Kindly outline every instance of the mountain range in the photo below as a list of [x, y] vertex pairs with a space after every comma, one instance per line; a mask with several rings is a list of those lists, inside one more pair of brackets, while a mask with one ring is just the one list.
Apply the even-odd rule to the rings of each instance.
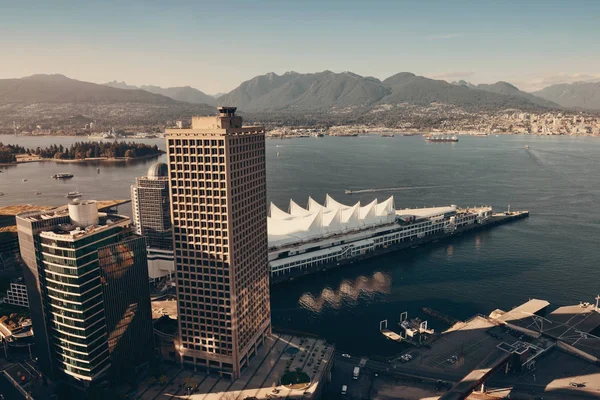
[[164, 125], [165, 121], [189, 117], [193, 115], [205, 115], [215, 113], [215, 108], [205, 104], [194, 104], [175, 100], [169, 97], [138, 89], [122, 89], [71, 79], [61, 75], [45, 75], [41, 74], [19, 79], [0, 79], [0, 127], [8, 127], [13, 121], [18, 122], [20, 126], [38, 125], [65, 129], [77, 126], [81, 127], [93, 120], [97, 120], [99, 126], [123, 125], [135, 126]]
[[104, 85], [115, 88], [131, 90], [143, 90], [148, 92], [165, 96], [175, 100], [195, 104], [207, 104], [213, 106], [217, 106], [217, 101], [215, 96], [208, 95], [201, 91], [190, 86], [162, 88], [157, 86], [147, 85], [137, 87], [135, 86], [128, 85], [123, 81], [121, 82], [113, 81], [105, 84]]
[[305, 111], [309, 110], [355, 106], [370, 106], [405, 103], [424, 106], [433, 103], [442, 103], [469, 109], [496, 109], [517, 108], [521, 109], [560, 108], [558, 104], [531, 95], [505, 82], [488, 85], [452, 84], [442, 80], [436, 80], [420, 76], [407, 72], [398, 73], [382, 81], [372, 77], [364, 77], [350, 72], [336, 73], [328, 71], [318, 73], [304, 74], [289, 72], [279, 75], [272, 73], [261, 75], [244, 82], [237, 88], [218, 99], [220, 104], [234, 104], [244, 111], [287, 110]]
[[349, 72], [336, 73], [329, 71], [304, 74], [291, 71], [281, 75], [269, 73], [255, 77], [242, 83], [232, 91], [216, 98], [191, 87], [162, 88], [155, 86], [134, 87], [123, 82], [112, 82], [102, 85], [71, 79], [62, 75], [35, 75], [19, 79], [0, 79], [0, 128], [12, 126], [13, 120], [24, 126], [43, 125], [65, 127], [81, 126], [92, 120], [97, 120], [100, 126], [122, 125], [133, 126], [162, 126], [175, 120], [197, 115], [214, 115], [216, 104], [236, 106], [250, 118], [279, 123], [310, 121], [345, 123], [376, 120], [374, 112], [386, 119], [382, 123], [397, 124], [411, 116], [419, 116], [425, 125], [433, 120], [441, 123], [448, 118], [455, 118], [458, 114], [450, 109], [466, 111], [472, 115], [510, 109], [537, 112], [542, 112], [563, 107], [600, 110], [600, 83], [582, 82], [551, 86], [535, 93], [527, 93], [506, 82], [476, 85], [465, 81], [451, 82], [432, 79], [406, 72], [402, 72], [382, 80]]

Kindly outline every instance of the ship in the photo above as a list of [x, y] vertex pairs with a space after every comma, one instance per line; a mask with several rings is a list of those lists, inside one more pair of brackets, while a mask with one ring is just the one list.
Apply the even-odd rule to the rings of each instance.
[[80, 192], [74, 191], [76, 192], [68, 192], [66, 196], [64, 197], [68, 198], [72, 198], [70, 199], [76, 198], [78, 198], [84, 195]]
[[305, 275], [343, 266], [348, 264], [394, 251], [413, 248], [464, 233], [484, 229], [507, 222], [528, 217], [529, 213], [525, 211], [494, 213], [491, 206], [463, 208], [453, 205], [441, 207], [410, 209], [395, 209], [393, 196], [380, 203], [376, 199], [365, 205], [359, 202], [352, 205], [341, 204], [327, 194], [325, 204], [320, 204], [310, 197], [306, 209], [291, 200], [287, 213], [271, 203], [267, 220], [268, 232], [268, 255], [271, 284], [292, 280]]
[[60, 173], [52, 176], [52, 178], [57, 179], [69, 179], [74, 177], [74, 175], [70, 173]]
[[453, 136], [435, 135], [430, 135], [425, 137], [425, 140], [429, 142], [458, 142], [459, 140], [457, 136]]

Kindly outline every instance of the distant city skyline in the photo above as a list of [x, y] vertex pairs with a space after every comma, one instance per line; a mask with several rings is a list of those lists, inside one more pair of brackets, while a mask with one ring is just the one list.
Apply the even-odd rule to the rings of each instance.
[[[304, 73], [331, 70], [335, 72], [349, 71], [382, 79], [401, 71], [451, 81], [463, 79], [477, 84], [507, 81], [526, 91], [538, 90], [550, 84], [600, 80], [600, 56], [595, 50], [600, 31], [595, 20], [600, 11], [600, 3], [589, 0], [574, 1], [565, 6], [563, 2], [555, 1], [521, 3], [516, 1], [486, 2], [455, 1], [450, 5], [440, 1], [314, 1], [290, 2], [233, 0], [224, 5], [212, 2], [146, 3], [134, 0], [126, 3], [115, 2], [87, 3], [64, 1], [57, 4], [39, 1], [5, 4], [0, 15], [0, 50], [5, 61], [0, 71], [0, 79], [17, 78], [38, 73], [59, 73], [75, 79], [97, 83], [124, 81], [131, 85], [191, 86], [210, 94], [230, 91], [244, 81], [269, 72], [280, 74], [291, 70]], [[244, 62], [231, 64], [228, 50], [233, 50]]]

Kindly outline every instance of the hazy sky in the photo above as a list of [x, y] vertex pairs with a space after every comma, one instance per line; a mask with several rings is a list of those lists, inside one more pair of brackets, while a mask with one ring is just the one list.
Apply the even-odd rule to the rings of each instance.
[[209, 93], [229, 91], [243, 81], [268, 72], [282, 73], [286, 71], [315, 72], [327, 69], [338, 72], [350, 71], [383, 79], [397, 72], [408, 71], [421, 75], [449, 80], [463, 79], [476, 83], [506, 80], [525, 90], [534, 90], [550, 84], [578, 80], [600, 80], [600, 0], [579, 0], [561, 1], [545, 0], [497, 1], [475, 0], [420, 1], [384, 0], [357, 1], [317, 0], [139, 1], [135, 0], [111, 1], [28, 1], [0, 0], [0, 78], [22, 77], [37, 73], [60, 73], [76, 79], [100, 83], [117, 80], [136, 85], [182, 86], [189, 85]]

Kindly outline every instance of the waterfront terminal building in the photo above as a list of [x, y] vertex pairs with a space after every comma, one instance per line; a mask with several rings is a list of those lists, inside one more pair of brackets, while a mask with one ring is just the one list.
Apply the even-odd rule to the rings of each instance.
[[97, 202], [76, 200], [63, 207], [48, 211], [22, 213], [16, 216], [21, 254], [26, 267], [24, 272], [40, 370], [51, 380], [63, 380], [84, 388], [107, 381], [114, 383], [130, 378], [153, 357], [153, 334], [145, 239], [133, 233], [129, 218], [114, 214], [98, 213]]
[[136, 234], [146, 237], [148, 264], [148, 274], [151, 281], [155, 281], [165, 277], [170, 277], [174, 272], [173, 238], [172, 233], [168, 171], [168, 165], [164, 163], [155, 163], [149, 168], [147, 176], [136, 178], [136, 184], [131, 186], [132, 211]]
[[353, 205], [344, 205], [327, 195], [324, 206], [309, 197], [306, 209], [291, 200], [287, 212], [282, 210], [272, 203], [269, 208], [268, 226], [269, 242], [269, 259], [271, 282], [276, 283], [298, 276], [347, 263], [404, 247], [421, 243], [433, 238], [442, 238], [478, 224], [484, 224], [492, 215], [492, 207], [483, 207], [472, 209], [460, 209], [456, 206], [395, 210], [393, 196], [380, 203], [376, 199], [363, 206], [359, 202]]

